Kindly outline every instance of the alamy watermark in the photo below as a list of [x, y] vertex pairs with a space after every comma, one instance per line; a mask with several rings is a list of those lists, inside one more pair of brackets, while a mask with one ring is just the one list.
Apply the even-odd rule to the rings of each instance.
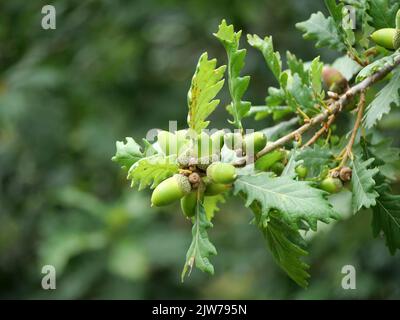
[[45, 290], [55, 290], [56, 288], [56, 270], [54, 266], [50, 265], [46, 265], [42, 267], [41, 273], [44, 274], [45, 274], [42, 279], [41, 284], [42, 288]]
[[346, 275], [342, 278], [341, 285], [344, 290], [355, 290], [356, 288], [356, 270], [354, 266], [352, 265], [346, 265], [342, 267], [341, 272], [343, 274], [345, 274]]
[[45, 30], [54, 29], [52, 30], [56, 29], [56, 10], [54, 6], [52, 5], [45, 5], [44, 7], [43, 5], [41, 12], [44, 16], [42, 17], [41, 24], [42, 28]]

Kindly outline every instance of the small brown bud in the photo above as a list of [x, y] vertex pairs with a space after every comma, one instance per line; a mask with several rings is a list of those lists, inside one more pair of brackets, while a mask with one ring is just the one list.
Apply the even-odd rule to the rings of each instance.
[[200, 182], [200, 178], [201, 179], [199, 174], [195, 172], [194, 172], [190, 174], [188, 178], [189, 178], [189, 181], [192, 185], [197, 184]]
[[352, 177], [352, 169], [348, 167], [342, 167], [340, 170], [339, 176], [342, 181], [345, 182], [350, 181]]
[[332, 172], [331, 175], [332, 178], [338, 178], [340, 174], [340, 170], [336, 170]]

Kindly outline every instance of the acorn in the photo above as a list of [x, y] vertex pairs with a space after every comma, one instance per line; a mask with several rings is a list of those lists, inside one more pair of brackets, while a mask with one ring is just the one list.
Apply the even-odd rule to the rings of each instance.
[[282, 161], [286, 156], [286, 152], [283, 150], [274, 150], [259, 158], [255, 163], [255, 167], [257, 170], [264, 171], [268, 171], [275, 162]]
[[152, 206], [156, 206], [158, 207], [167, 205], [172, 203], [175, 201], [180, 199], [186, 195], [191, 191], [191, 185], [189, 181], [188, 177], [181, 174], [175, 174], [175, 175], [165, 180], [158, 185], [154, 190], [152, 194], [151, 200]]
[[322, 77], [325, 91], [330, 91], [334, 93], [339, 94], [345, 91], [345, 90], [348, 86], [348, 82], [347, 80], [343, 75], [343, 74], [336, 69], [332, 67], [325, 65], [323, 68], [322, 73]]
[[207, 133], [203, 132], [198, 135], [197, 140], [197, 147], [196, 154], [198, 158], [204, 158], [208, 157], [212, 155], [212, 141], [210, 137]]
[[280, 175], [281, 175], [285, 167], [283, 163], [281, 162], [278, 162], [274, 163], [271, 167], [271, 171], [275, 173], [275, 174], [279, 176]]
[[339, 172], [339, 176], [340, 178], [343, 182], [347, 182], [351, 180], [352, 176], [352, 169], [348, 167], [342, 167]]
[[303, 165], [298, 165], [295, 169], [295, 171], [297, 175], [300, 179], [302, 179], [306, 178], [306, 177], [308, 173], [308, 169]]
[[398, 10], [396, 17], [396, 28], [386, 28], [380, 29], [372, 33], [371, 37], [374, 42], [380, 46], [390, 50], [396, 50], [400, 48], [400, 10]]
[[229, 190], [229, 189], [233, 186], [229, 184], [213, 183], [211, 182], [206, 185], [205, 193], [203, 193], [207, 196], [214, 196], [225, 192]]
[[212, 145], [212, 154], [219, 154], [221, 150], [224, 143], [224, 139], [225, 131], [223, 130], [219, 130], [210, 135], [210, 137]]
[[[265, 146], [267, 142], [267, 139], [264, 133], [258, 131], [251, 134], [246, 135], [244, 138], [244, 147], [246, 151], [246, 154], [251, 154], [251, 153], [255, 155], [262, 150]], [[252, 150], [247, 150], [250, 148]]]
[[186, 195], [182, 198], [180, 202], [181, 206], [182, 212], [186, 217], [190, 218], [194, 216], [196, 212], [197, 198], [197, 192], [190, 192], [190, 193]]
[[237, 177], [236, 170], [234, 166], [230, 164], [218, 162], [213, 162], [207, 169], [207, 177], [211, 179], [212, 182], [225, 184], [229, 184], [235, 181], [236, 177]]
[[243, 146], [243, 138], [241, 134], [236, 132], [237, 133], [227, 133], [224, 137], [224, 145], [228, 148], [232, 150], [241, 149]]
[[174, 134], [168, 131], [163, 130], [158, 133], [157, 137], [157, 141], [159, 146], [164, 153], [168, 156], [174, 154], [180, 154], [180, 153], [184, 148], [187, 145], [188, 141], [186, 138], [186, 130], [180, 130], [178, 131]]
[[387, 49], [392, 50], [399, 48], [399, 42], [400, 38], [399, 37], [400, 32], [398, 29], [392, 28], [384, 28], [376, 31], [371, 35], [372, 40], [378, 45]]
[[327, 177], [329, 178], [325, 178], [320, 184], [320, 187], [321, 189], [330, 193], [336, 193], [340, 191], [342, 189], [343, 185], [341, 180], [337, 178]]

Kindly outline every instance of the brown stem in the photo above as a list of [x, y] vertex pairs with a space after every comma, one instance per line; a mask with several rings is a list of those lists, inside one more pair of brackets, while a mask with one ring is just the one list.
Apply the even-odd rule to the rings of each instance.
[[358, 132], [359, 127], [360, 127], [365, 108], [366, 103], [365, 102], [365, 91], [363, 91], [360, 96], [360, 100], [358, 106], [358, 111], [357, 116], [352, 132], [351, 136], [345, 150], [343, 157], [339, 166], [339, 167], [343, 167], [346, 163], [348, 159], [351, 155], [353, 146]]
[[306, 123], [294, 131], [284, 136], [272, 143], [268, 145], [263, 149], [257, 153], [256, 158], [259, 158], [264, 155], [282, 146], [291, 141], [308, 130], [315, 125], [324, 121], [331, 115], [340, 112], [351, 100], [355, 96], [360, 93], [364, 91], [371, 86], [377, 82], [381, 80], [395, 68], [400, 64], [400, 55], [394, 58], [393, 64], [389, 64], [374, 74], [368, 77], [361, 82], [348, 89], [344, 94], [340, 96], [339, 100], [332, 102], [329, 109], [310, 119], [309, 123]]
[[324, 124], [323, 125], [321, 129], [317, 131], [311, 139], [305, 144], [304, 144], [303, 148], [306, 147], [310, 146], [316, 142], [324, 133], [328, 131], [330, 127], [335, 120], [336, 118], [336, 114], [333, 114], [329, 116], [328, 121]]

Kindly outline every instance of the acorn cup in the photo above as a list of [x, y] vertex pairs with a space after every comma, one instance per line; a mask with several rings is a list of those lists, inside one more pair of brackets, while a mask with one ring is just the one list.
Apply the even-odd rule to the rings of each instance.
[[154, 190], [152, 194], [151, 201], [151, 205], [158, 207], [168, 205], [180, 199], [186, 195], [191, 192], [191, 185], [189, 181], [188, 177], [181, 174], [175, 174], [175, 175], [165, 180], [158, 185]]
[[213, 162], [207, 169], [207, 176], [212, 182], [216, 183], [225, 184], [229, 184], [234, 182], [237, 176], [235, 167], [233, 165], [225, 163], [217, 162]]
[[396, 50], [400, 48], [400, 9], [397, 13], [396, 18], [396, 28], [386, 28], [380, 29], [372, 33], [371, 37], [374, 42], [380, 46], [390, 50]]

